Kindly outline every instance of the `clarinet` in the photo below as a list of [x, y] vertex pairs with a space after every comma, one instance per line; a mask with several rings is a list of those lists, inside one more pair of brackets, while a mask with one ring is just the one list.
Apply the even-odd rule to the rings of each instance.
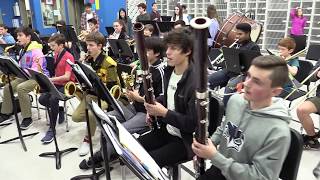
[[[136, 47], [139, 58], [139, 60], [141, 64], [143, 81], [143, 87], [145, 94], [145, 99], [147, 103], [151, 104], [155, 104], [154, 93], [153, 87], [152, 84], [152, 76], [149, 70], [149, 65], [146, 52], [144, 34], [143, 35], [144, 25], [138, 22], [134, 24], [133, 29], [135, 36]], [[157, 121], [157, 117], [151, 116], [152, 120], [152, 130], [156, 130], [159, 129], [159, 125]]]
[[[206, 144], [207, 138], [207, 109], [208, 99], [207, 82], [208, 74], [207, 76], [208, 56], [207, 37], [208, 28], [210, 25], [210, 19], [205, 17], [199, 17], [197, 18], [193, 18], [190, 23], [191, 26], [194, 30], [193, 59], [195, 63], [195, 67], [199, 73], [196, 86], [196, 104], [197, 116], [198, 122], [196, 130], [195, 135], [197, 141], [202, 144]], [[205, 173], [205, 159], [196, 156], [195, 166], [196, 176], [197, 179], [203, 174]]]

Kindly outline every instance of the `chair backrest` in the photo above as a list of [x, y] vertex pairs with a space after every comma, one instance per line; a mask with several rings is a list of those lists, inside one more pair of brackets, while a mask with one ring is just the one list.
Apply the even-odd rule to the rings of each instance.
[[311, 60], [313, 60], [318, 61], [320, 58], [320, 45], [316, 44], [311, 44], [308, 49], [308, 51], [306, 55], [306, 59]]
[[54, 60], [55, 62], [54, 57], [46, 57], [47, 69], [49, 71], [50, 77], [54, 77], [55, 75], [55, 73]]
[[[300, 66], [298, 71], [295, 77], [295, 79], [299, 81], [300, 82], [302, 82], [311, 72], [313, 68], [313, 64], [311, 62], [302, 60], [299, 60], [299, 66]], [[310, 81], [308, 81], [304, 84], [307, 85], [311, 84], [310, 83]]]
[[279, 178], [283, 180], [295, 180], [297, 179], [297, 175], [299, 168], [301, 158], [303, 149], [303, 141], [302, 137], [300, 133], [293, 129], [291, 129], [291, 144], [289, 150], [282, 167]]
[[209, 116], [208, 114], [209, 124], [208, 128], [209, 136], [210, 136], [214, 133], [218, 126], [220, 126], [223, 117], [224, 111], [224, 105], [222, 101], [222, 100], [217, 97], [210, 94], [209, 101]]

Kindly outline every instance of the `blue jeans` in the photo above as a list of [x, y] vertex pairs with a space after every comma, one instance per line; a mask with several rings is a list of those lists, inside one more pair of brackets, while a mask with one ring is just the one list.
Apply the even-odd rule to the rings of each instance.
[[209, 87], [212, 89], [213, 89], [218, 86], [224, 87], [225, 86], [226, 86], [228, 82], [231, 78], [236, 76], [237, 74], [230, 72], [225, 69], [218, 71], [208, 76]]

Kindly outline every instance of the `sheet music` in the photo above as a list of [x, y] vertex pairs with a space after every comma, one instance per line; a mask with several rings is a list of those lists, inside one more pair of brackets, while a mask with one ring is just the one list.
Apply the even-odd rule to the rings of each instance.
[[68, 59], [67, 58], [67, 62], [73, 69], [74, 70], [75, 70], [77, 74], [83, 78], [83, 80], [85, 80], [87, 85], [89, 85], [89, 88], [93, 88], [92, 84], [91, 83], [83, 71], [80, 66], [72, 62]]
[[[106, 131], [111, 141], [114, 146], [116, 151], [119, 155], [123, 155], [124, 154], [124, 150], [133, 154], [136, 159], [140, 163], [144, 170], [148, 172], [153, 178], [154, 179], [169, 180], [169, 179], [165, 173], [163, 173], [161, 169], [152, 158], [148, 153], [137, 141], [122, 125], [119, 121], [115, 119], [116, 125], [119, 131], [119, 139], [120, 143], [115, 141], [117, 141], [116, 134], [109, 132], [113, 129], [106, 124], [104, 124], [104, 128]], [[111, 124], [110, 118], [114, 118], [112, 117], [108, 117], [95, 102], [92, 102], [92, 104], [93, 110], [98, 117], [108, 123], [110, 122]]]
[[3, 59], [8, 59], [9, 60], [18, 67], [20, 67], [20, 66], [17, 61], [16, 61], [12, 58], [8, 56], [6, 56], [0, 55], [0, 58]]

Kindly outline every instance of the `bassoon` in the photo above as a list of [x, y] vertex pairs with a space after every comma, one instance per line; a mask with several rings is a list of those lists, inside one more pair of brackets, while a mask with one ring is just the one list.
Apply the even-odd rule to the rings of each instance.
[[[193, 59], [195, 63], [195, 67], [199, 75], [196, 81], [196, 103], [197, 119], [198, 121], [195, 136], [197, 141], [202, 144], [206, 144], [207, 138], [207, 112], [208, 96], [207, 85], [208, 77], [207, 73], [208, 59], [208, 49], [207, 42], [208, 34], [207, 36], [208, 30], [209, 25], [210, 26], [211, 22], [209, 18], [203, 17], [198, 17], [191, 20], [190, 24], [193, 29], [194, 34], [193, 55]], [[195, 165], [196, 177], [198, 179], [200, 175], [205, 174], [205, 159], [198, 157], [196, 157]]]
[[[152, 84], [152, 76], [149, 70], [149, 64], [146, 51], [144, 33], [143, 35], [144, 26], [142, 23], [138, 22], [134, 24], [133, 29], [135, 36], [136, 47], [139, 58], [140, 64], [141, 64], [143, 81], [143, 87], [145, 95], [145, 101], [150, 104], [155, 104], [154, 90]], [[159, 129], [159, 125], [157, 121], [157, 117], [151, 116], [149, 117], [152, 118], [152, 130], [154, 130]]]

